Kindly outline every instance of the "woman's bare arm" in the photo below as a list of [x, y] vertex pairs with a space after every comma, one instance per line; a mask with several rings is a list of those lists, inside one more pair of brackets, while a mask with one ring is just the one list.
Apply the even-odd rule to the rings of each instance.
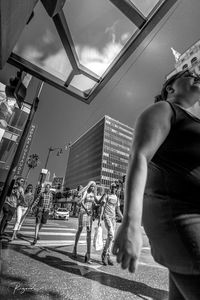
[[136, 265], [141, 248], [142, 243], [141, 230], [141, 223], [143, 204], [143, 198], [147, 175], [147, 171], [148, 163], [165, 140], [170, 131], [173, 114], [172, 110], [168, 103], [164, 102], [160, 102], [148, 108], [138, 119], [136, 124], [134, 140], [129, 161], [129, 165], [127, 173], [127, 179], [125, 189], [125, 207], [123, 221], [116, 237], [113, 249], [113, 253], [117, 256], [117, 261], [121, 262], [122, 268], [129, 268], [130, 272], [135, 272]]
[[124, 214], [125, 220], [129, 223], [139, 225], [141, 224], [142, 207], [143, 197], [146, 182], [147, 174], [147, 169], [148, 163], [152, 158], [158, 149], [162, 144], [166, 138], [169, 133], [171, 126], [171, 122], [173, 115], [172, 110], [168, 103], [164, 102], [160, 102], [148, 108], [139, 118], [136, 124], [134, 140], [129, 161], [129, 165], [127, 175], [127, 179], [125, 189], [125, 210]]

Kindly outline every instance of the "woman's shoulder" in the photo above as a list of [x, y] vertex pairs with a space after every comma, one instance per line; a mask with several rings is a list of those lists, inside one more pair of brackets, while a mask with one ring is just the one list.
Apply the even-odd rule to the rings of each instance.
[[142, 124], [149, 126], [149, 124], [158, 123], [162, 123], [162, 124], [166, 122], [168, 123], [172, 123], [171, 122], [175, 116], [175, 112], [173, 109], [172, 105], [167, 101], [160, 101], [147, 107], [140, 115], [137, 120], [137, 123]]
[[167, 114], [165, 113], [172, 114], [173, 112], [173, 106], [171, 102], [169, 101], [159, 101], [161, 102], [154, 103], [150, 105], [143, 111], [141, 115], [145, 114], [145, 115], [149, 114], [160, 113], [162, 114], [163, 113]]

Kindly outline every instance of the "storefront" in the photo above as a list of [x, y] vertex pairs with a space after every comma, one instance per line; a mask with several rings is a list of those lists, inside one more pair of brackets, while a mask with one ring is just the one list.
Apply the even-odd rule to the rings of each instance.
[[0, 82], [0, 192], [2, 189], [5, 181], [9, 170], [18, 145], [20, 139], [30, 112], [31, 106], [28, 104], [23, 103], [20, 109], [18, 106], [15, 98], [10, 98], [6, 96], [5, 90], [6, 86]]

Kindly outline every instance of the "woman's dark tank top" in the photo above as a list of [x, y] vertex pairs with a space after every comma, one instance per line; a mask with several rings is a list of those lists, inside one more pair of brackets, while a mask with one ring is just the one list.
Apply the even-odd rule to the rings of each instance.
[[148, 177], [146, 187], [146, 192], [169, 195], [178, 198], [188, 199], [188, 197], [195, 197], [195, 199], [200, 198], [200, 119], [189, 113], [179, 106], [170, 102], [168, 102], [173, 111], [173, 116], [171, 129], [167, 137], [154, 156], [149, 164]]

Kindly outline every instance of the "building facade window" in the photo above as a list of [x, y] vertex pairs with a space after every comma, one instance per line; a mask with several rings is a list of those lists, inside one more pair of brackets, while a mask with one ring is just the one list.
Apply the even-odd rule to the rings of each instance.
[[188, 68], [188, 64], [184, 64], [182, 68], [183, 70]]
[[191, 61], [191, 64], [195, 64], [197, 61], [197, 57], [193, 57]]
[[122, 180], [123, 175], [125, 174], [128, 166], [128, 159], [133, 137], [133, 129], [124, 124], [109, 117], [107, 115], [78, 139], [75, 143], [70, 146], [70, 151], [64, 186], [71, 188], [75, 188], [79, 185], [85, 185], [90, 180], [97, 181], [106, 188], [110, 186], [111, 182], [118, 180]]

